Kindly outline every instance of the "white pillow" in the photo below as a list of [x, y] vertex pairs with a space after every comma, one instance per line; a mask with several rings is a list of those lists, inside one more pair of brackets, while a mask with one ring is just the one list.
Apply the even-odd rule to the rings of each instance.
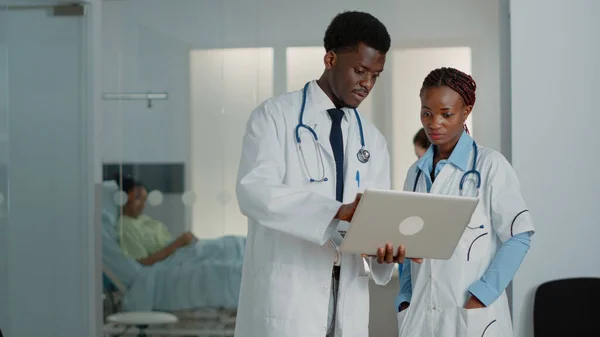
[[120, 212], [119, 207], [115, 201], [115, 197], [120, 189], [117, 184], [115, 180], [109, 180], [107, 181], [103, 181], [102, 186], [103, 198], [103, 202], [102, 207], [103, 213], [110, 215], [110, 219], [111, 225], [116, 227], [117, 218]]

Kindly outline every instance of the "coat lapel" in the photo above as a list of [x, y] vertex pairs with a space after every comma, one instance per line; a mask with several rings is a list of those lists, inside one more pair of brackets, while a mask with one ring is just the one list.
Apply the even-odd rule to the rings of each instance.
[[[349, 125], [347, 141], [344, 147], [345, 161], [344, 183], [345, 185], [343, 198], [345, 202], [352, 202], [355, 198], [359, 188], [356, 175], [359, 168], [358, 166], [358, 161], [356, 154], [360, 146], [357, 123], [354, 113], [348, 114]], [[367, 164], [359, 164], [365, 166]]]
[[436, 178], [432, 185], [430, 193], [439, 194], [453, 194], [451, 191], [453, 184], [454, 179], [452, 179], [454, 175], [458, 169], [452, 164], [448, 163], [442, 169]]

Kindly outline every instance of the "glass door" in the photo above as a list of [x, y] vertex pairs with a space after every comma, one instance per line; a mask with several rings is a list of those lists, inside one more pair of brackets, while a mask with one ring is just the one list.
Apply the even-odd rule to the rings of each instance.
[[86, 218], [89, 211], [87, 205], [92, 197], [87, 189], [87, 144], [85, 132], [88, 119], [86, 73], [86, 18], [85, 7], [81, 5], [57, 5], [41, 2], [0, 0], [0, 100], [0, 328], [5, 336], [89, 336], [89, 295], [87, 286], [89, 260], [85, 253], [88, 242], [86, 238], [93, 223]]

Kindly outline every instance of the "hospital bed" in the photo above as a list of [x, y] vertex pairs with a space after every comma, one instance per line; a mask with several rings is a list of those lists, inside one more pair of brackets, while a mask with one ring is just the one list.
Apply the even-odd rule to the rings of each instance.
[[[161, 262], [151, 266], [143, 266], [136, 261], [124, 255], [118, 243], [117, 227], [118, 207], [114, 201], [114, 196], [118, 191], [118, 185], [113, 181], [103, 181], [102, 186], [103, 202], [101, 218], [102, 222], [103, 283], [105, 306], [105, 318], [110, 314], [123, 311], [160, 311], [175, 314], [179, 320], [178, 324], [147, 330], [148, 335], [181, 336], [233, 336], [241, 276], [243, 258], [226, 260], [217, 260], [207, 259], [199, 263], [178, 265], [173, 267]], [[112, 323], [105, 323], [104, 330], [107, 335], [122, 333], [126, 328]], [[234, 245], [241, 246], [245, 244], [245, 238], [232, 238]], [[136, 335], [135, 329], [128, 329], [126, 334]]]

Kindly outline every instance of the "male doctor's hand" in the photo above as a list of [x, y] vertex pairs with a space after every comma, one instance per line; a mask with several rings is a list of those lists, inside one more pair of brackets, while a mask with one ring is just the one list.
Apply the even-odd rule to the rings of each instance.
[[[403, 246], [399, 246], [396, 255], [394, 255], [394, 250], [392, 245], [388, 243], [385, 247], [379, 247], [377, 253], [377, 260], [379, 264], [386, 263], [403, 263], [405, 258], [405, 249]], [[343, 205], [339, 208], [338, 212], [334, 218], [337, 219], [350, 222], [353, 216], [362, 196], [362, 193], [358, 193], [355, 199], [352, 203]], [[411, 258], [412, 261], [416, 263], [421, 263], [423, 259], [417, 258]], [[364, 258], [368, 255], [363, 255]], [[370, 256], [375, 257], [374, 254]]]
[[338, 220], [350, 222], [352, 219], [358, 205], [362, 196], [362, 193], [358, 193], [355, 199], [352, 203], [348, 204], [344, 204], [339, 208], [338, 212], [335, 217], [335, 219], [339, 219]]

